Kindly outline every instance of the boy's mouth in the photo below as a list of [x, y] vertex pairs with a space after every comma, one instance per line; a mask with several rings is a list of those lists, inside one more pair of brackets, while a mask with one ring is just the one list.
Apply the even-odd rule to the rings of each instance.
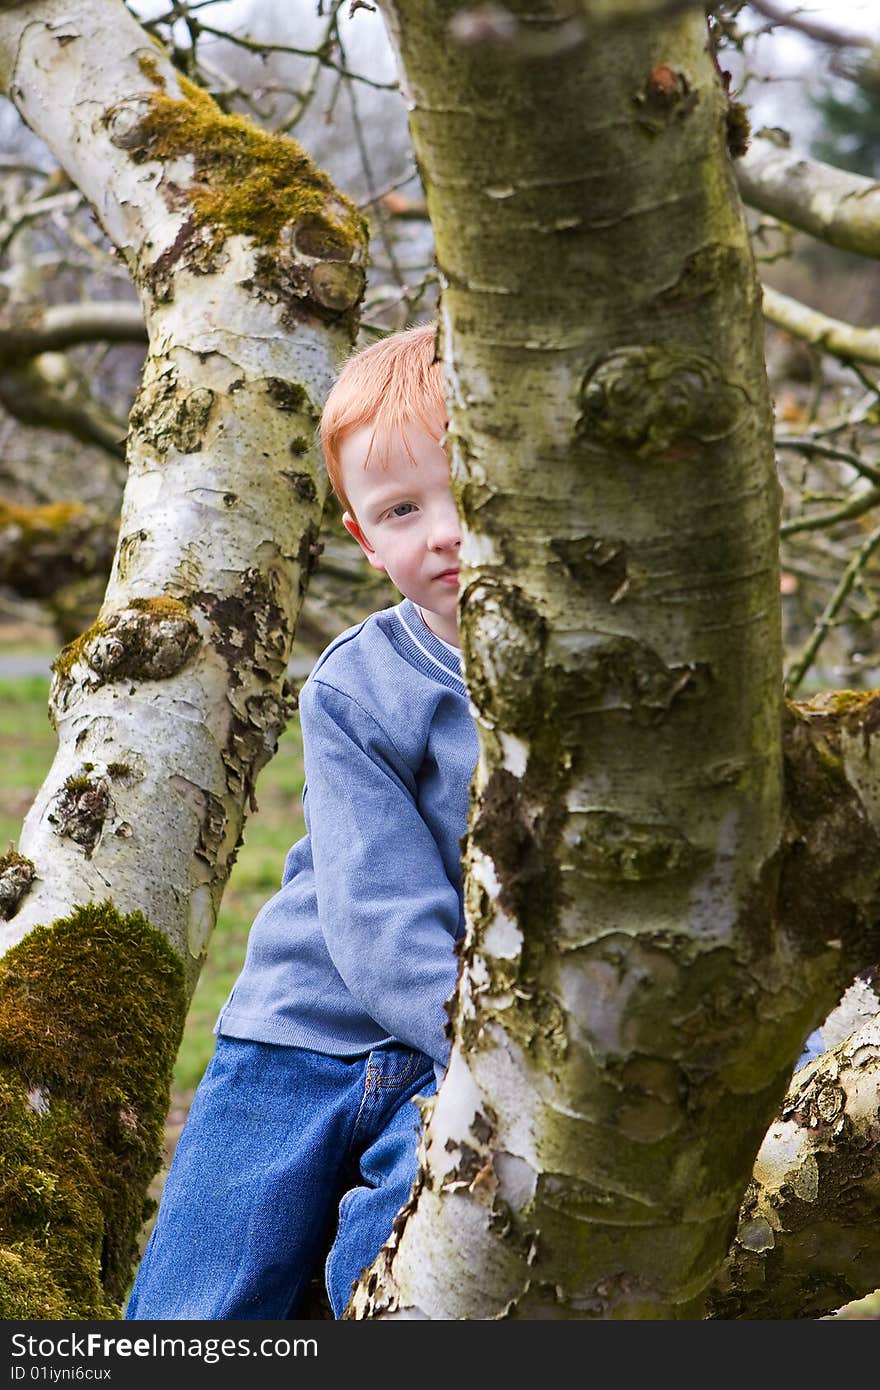
[[457, 582], [458, 578], [458, 568], [451, 568], [443, 571], [435, 576], [436, 579], [447, 582]]

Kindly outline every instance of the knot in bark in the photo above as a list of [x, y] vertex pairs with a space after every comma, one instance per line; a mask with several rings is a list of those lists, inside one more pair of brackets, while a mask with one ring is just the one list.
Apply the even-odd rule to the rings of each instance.
[[639, 111], [638, 120], [641, 125], [653, 133], [658, 133], [675, 121], [683, 119], [696, 105], [698, 97], [685, 74], [664, 64], [658, 64], [651, 68], [644, 90], [636, 95], [634, 101]]
[[535, 694], [536, 683], [541, 679], [547, 641], [547, 622], [525, 593], [518, 586], [487, 579], [479, 579], [466, 587], [461, 604], [472, 614], [465, 653], [472, 696], [483, 717], [493, 725], [500, 723], [512, 729], [518, 729], [524, 716], [528, 723], [535, 711], [527, 708]]
[[83, 689], [93, 689], [110, 682], [129, 678], [162, 679], [176, 675], [202, 640], [197, 627], [183, 602], [163, 595], [149, 599], [134, 599], [124, 608], [98, 621], [77, 639], [65, 647], [54, 662], [50, 702], [56, 714], [67, 708]]
[[88, 654], [88, 662], [97, 673], [106, 673], [109, 677], [120, 666], [125, 654], [125, 647], [118, 637], [108, 635], [97, 637]]
[[145, 384], [140, 391], [130, 414], [130, 428], [161, 455], [173, 450], [183, 454], [196, 453], [202, 449], [204, 435], [208, 425], [214, 401], [214, 393], [207, 387], [186, 388], [190, 385], [172, 372], [166, 372], [158, 381]]
[[315, 214], [307, 215], [295, 224], [285, 229], [281, 238], [282, 244], [286, 243], [308, 261], [347, 262], [361, 260], [362, 250], [361, 244], [343, 230], [347, 213], [345, 208], [338, 200], [332, 199], [326, 204], [325, 215]]
[[254, 280], [247, 283], [260, 297], [283, 306], [283, 321], [291, 326], [296, 320], [317, 310], [322, 318], [349, 318], [362, 298], [366, 282], [364, 244], [353, 228], [344, 205], [332, 198], [320, 213], [308, 213], [280, 231], [276, 253], [257, 257]]
[[814, 1100], [815, 1111], [823, 1123], [833, 1125], [843, 1111], [846, 1103], [846, 1095], [842, 1088], [834, 1083], [823, 1086], [818, 1092]]
[[626, 637], [613, 637], [586, 647], [580, 670], [580, 705], [585, 711], [616, 710], [627, 713], [632, 722], [641, 726], [657, 724], [666, 718], [674, 704], [681, 700], [698, 700], [706, 697], [712, 682], [711, 668], [705, 663], [692, 663], [668, 666], [656, 652], [646, 645]]
[[99, 841], [111, 806], [110, 781], [106, 773], [99, 772], [90, 764], [84, 764], [82, 773], [69, 776], [57, 795], [47, 816], [57, 835], [69, 838], [82, 847], [88, 859]]
[[723, 381], [711, 359], [667, 347], [623, 347], [610, 354], [587, 374], [580, 393], [581, 414], [576, 427], [580, 436], [605, 448], [610, 447], [643, 458], [656, 457], [671, 462], [699, 453], [699, 444], [727, 437], [735, 428], [746, 399], [744, 391]]
[[155, 601], [157, 608], [148, 600], [135, 600], [130, 606], [111, 616], [84, 650], [85, 659], [94, 672], [105, 682], [135, 676], [145, 679], [162, 679], [172, 676], [180, 670], [199, 643], [199, 635], [195, 624], [182, 604], [177, 604], [178, 611], [169, 610], [168, 605], [175, 604], [175, 600]]
[[579, 814], [580, 828], [576, 841], [580, 852], [579, 867], [588, 878], [603, 881], [645, 881], [691, 871], [705, 860], [705, 855], [674, 826], [629, 820], [613, 812], [589, 811]]
[[351, 308], [359, 302], [365, 283], [365, 273], [360, 266], [326, 262], [313, 267], [310, 273], [309, 280], [313, 297], [322, 307], [340, 312]]
[[151, 99], [146, 96], [138, 96], [127, 99], [108, 109], [103, 119], [111, 143], [121, 149], [131, 150], [143, 147], [145, 140], [143, 125], [152, 108]]
[[11, 848], [8, 852], [0, 856], [0, 919], [9, 920], [14, 917], [35, 876], [35, 868], [31, 861]]

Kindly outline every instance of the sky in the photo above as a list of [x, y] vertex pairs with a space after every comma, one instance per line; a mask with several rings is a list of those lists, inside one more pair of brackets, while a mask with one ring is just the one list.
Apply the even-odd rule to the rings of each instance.
[[[831, 48], [816, 43], [794, 30], [778, 28], [774, 33], [763, 38], [755, 45], [754, 65], [759, 74], [773, 75], [774, 81], [751, 80], [743, 89], [742, 96], [749, 108], [752, 127], [757, 130], [763, 125], [783, 127], [791, 136], [791, 148], [806, 153], [817, 129], [817, 117], [809, 101], [809, 93], [836, 80], [830, 70]], [[880, 0], [788, 0], [776, 0], [793, 13], [800, 11], [807, 18], [822, 20], [838, 29], [853, 31], [880, 43]], [[733, 72], [736, 85], [742, 76], [734, 58], [725, 58], [725, 63]], [[765, 22], [753, 15], [750, 28]], [[745, 28], [747, 15], [745, 11], [739, 21]]]
[[[792, 149], [806, 153], [817, 131], [817, 118], [808, 93], [834, 80], [828, 68], [832, 50], [788, 29], [780, 28], [756, 43], [755, 65], [759, 75], [740, 92], [749, 109], [752, 127], [780, 126], [789, 131]], [[210, 10], [211, 22], [221, 26], [225, 22], [260, 37], [273, 33], [275, 17], [281, 7], [301, 25], [298, 41], [308, 43], [317, 24], [315, 0], [232, 0], [227, 4], [219, 4]], [[880, 47], [880, 0], [775, 0], [790, 10], [874, 38]], [[377, 72], [376, 35], [384, 28], [376, 15], [369, 15], [365, 25], [363, 13], [349, 17], [347, 5], [343, 5], [342, 15], [352, 66], [357, 68], [358, 47], [363, 40], [370, 43], [369, 71], [383, 80], [394, 77], [394, 65], [389, 51], [387, 71]], [[144, 17], [167, 11], [167, 0], [132, 0], [133, 7]], [[724, 65], [732, 70], [735, 88], [740, 84], [742, 73], [734, 54], [724, 57]], [[739, 19], [744, 28], [750, 12], [745, 10]], [[751, 11], [754, 26], [764, 22]], [[476, 7], [483, 0], [471, 0]], [[764, 80], [772, 74], [774, 81]]]

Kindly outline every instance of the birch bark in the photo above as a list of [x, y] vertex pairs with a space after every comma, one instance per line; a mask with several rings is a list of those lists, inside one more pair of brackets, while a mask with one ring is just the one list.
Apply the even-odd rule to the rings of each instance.
[[465, 663], [482, 742], [468, 831], [467, 930], [449, 1073], [429, 1116], [419, 1179], [392, 1241], [356, 1291], [347, 1316], [452, 1318], [690, 1318], [703, 1316], [708, 1289], [730, 1243], [755, 1154], [784, 1093], [803, 1039], [876, 946], [876, 921], [863, 921], [844, 952], [826, 928], [778, 912], [784, 824], [776, 484], [761, 340], [760, 296], [726, 142], [728, 115], [699, 6], [616, 30], [587, 19], [581, 36], [553, 46], [556, 11], [511, 2], [508, 30], [488, 44], [446, 4], [387, 0], [436, 242], [442, 289], [441, 329], [455, 484], [463, 520], [461, 617]]

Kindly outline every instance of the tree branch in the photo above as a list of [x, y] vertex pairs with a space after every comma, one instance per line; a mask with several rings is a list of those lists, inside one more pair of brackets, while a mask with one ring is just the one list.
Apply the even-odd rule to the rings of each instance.
[[877, 1085], [880, 1074], [880, 1022], [874, 1018], [839, 1046], [801, 1069], [758, 1154], [751, 1183], [742, 1205], [736, 1238], [709, 1305], [710, 1317], [727, 1319], [818, 1318], [880, 1287], [880, 1188], [876, 1180], [880, 1155], [880, 1128], [877, 1124]]
[[877, 527], [852, 556], [825, 607], [814, 625], [812, 633], [800, 655], [785, 675], [785, 688], [787, 693], [792, 693], [797, 689], [813, 662], [829, 631], [839, 619], [838, 615], [857, 580], [880, 544], [880, 527]]
[[75, 303], [45, 307], [41, 313], [30, 316], [22, 323], [0, 322], [0, 365], [19, 365], [23, 360], [48, 351], [58, 352], [75, 345], [91, 341], [147, 343], [147, 336], [141, 305], [132, 301], [105, 301], [88, 303]]
[[774, 0], [749, 0], [750, 7], [773, 23], [794, 29], [819, 42], [838, 48], [865, 48], [872, 49], [877, 45], [875, 40], [854, 30], [848, 30], [826, 20], [812, 18], [797, 6], [793, 9], [780, 5]]
[[880, 1022], [873, 959], [880, 957], [880, 880], [870, 867], [878, 862], [880, 783], [872, 754], [872, 741], [880, 722], [880, 694], [839, 691], [786, 707], [784, 736], [787, 818], [780, 889], [780, 928], [814, 934], [817, 974], [824, 970], [844, 981], [860, 976], [823, 1023], [823, 1038], [831, 1049], [797, 1072], [777, 1118], [764, 1139], [740, 1211], [737, 1235], [708, 1302], [709, 1317], [728, 1319], [819, 1317], [880, 1286], [880, 1191], [876, 1182], [880, 1145], [876, 1115], [880, 1056]]
[[97, 574], [107, 578], [117, 540], [118, 522], [104, 517], [95, 509], [80, 503], [57, 503], [25, 508], [0, 497], [0, 583], [25, 598], [47, 598], [68, 584]]
[[746, 154], [734, 162], [741, 195], [748, 204], [838, 248], [880, 259], [880, 182], [796, 154], [760, 134], [754, 137]]
[[845, 360], [854, 360], [880, 366], [880, 328], [863, 329], [827, 316], [765, 285], [763, 289], [763, 312], [766, 319], [817, 348]]
[[96, 444], [117, 458], [124, 459], [126, 427], [124, 423], [117, 420], [96, 401], [81, 390], [72, 395], [66, 391], [66, 375], [48, 371], [43, 362], [33, 359], [23, 367], [0, 370], [0, 405], [24, 424], [66, 432], [83, 442]]
[[843, 691], [822, 692], [806, 701], [786, 702], [783, 735], [786, 812], [781, 861], [778, 918], [779, 927], [808, 945], [813, 955], [812, 976], [825, 978], [824, 991], [829, 1011], [855, 976], [880, 959], [880, 877], [865, 867], [880, 862], [880, 780], [873, 738], [880, 723], [880, 692]]

